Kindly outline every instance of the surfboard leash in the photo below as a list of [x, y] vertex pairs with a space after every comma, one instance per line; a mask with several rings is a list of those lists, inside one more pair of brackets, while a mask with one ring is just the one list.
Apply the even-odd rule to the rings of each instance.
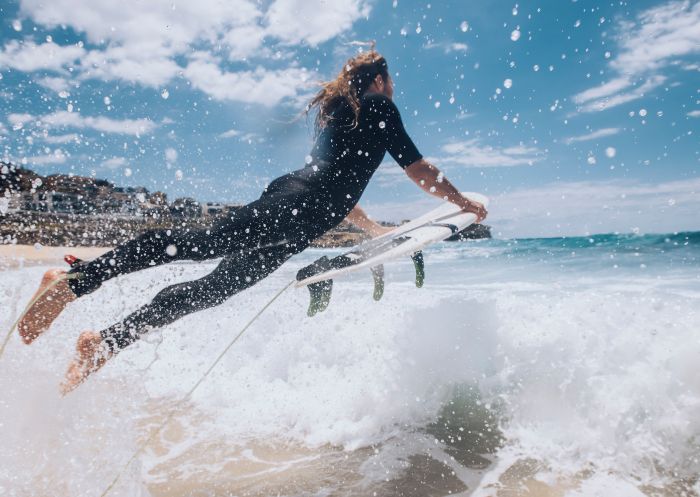
[[190, 399], [193, 394], [223, 358], [231, 348], [247, 330], [264, 312], [268, 308], [290, 287], [294, 284], [296, 280], [292, 280], [280, 290], [253, 316], [233, 339], [228, 344], [199, 379], [173, 408], [165, 419], [137, 449], [132, 455], [105, 490], [100, 495], [100, 497], [105, 497], [113, 488], [131, 464], [163, 430], [175, 416], [182, 406]]
[[32, 299], [30, 301], [22, 312], [12, 325], [0, 346], [0, 359], [2, 358], [5, 349], [15, 329], [33, 305], [60, 282], [67, 280], [80, 278], [83, 274], [77, 272], [75, 273], [67, 273], [57, 278], [47, 285], [48, 286]]

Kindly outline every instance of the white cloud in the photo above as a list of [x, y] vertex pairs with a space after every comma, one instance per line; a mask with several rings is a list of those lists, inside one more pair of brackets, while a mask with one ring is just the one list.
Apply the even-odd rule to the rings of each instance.
[[44, 87], [52, 90], [57, 93], [66, 92], [70, 89], [70, 85], [66, 79], [62, 77], [46, 77], [35, 80], [37, 81], [35, 82]]
[[9, 123], [14, 127], [22, 126], [33, 120], [34, 116], [30, 114], [26, 113], [13, 113], [9, 114], [7, 118]]
[[172, 79], [180, 70], [180, 66], [170, 58], [171, 54], [169, 50], [157, 44], [146, 43], [138, 44], [132, 42], [125, 46], [112, 46], [103, 51], [94, 50], [89, 52], [81, 61], [82, 71], [79, 76], [80, 79], [99, 79], [104, 81], [117, 80], [123, 80], [155, 88], [162, 86]]
[[21, 162], [25, 164], [41, 165], [58, 164], [66, 163], [67, 157], [66, 153], [59, 149], [58, 148], [51, 153], [45, 155], [28, 157], [22, 159]]
[[41, 138], [48, 143], [55, 144], [75, 143], [80, 141], [80, 136], [74, 133], [69, 134], [65, 134], [63, 135], [51, 136], [48, 135]]
[[368, 16], [370, 11], [369, 3], [364, 0], [275, 0], [268, 10], [265, 17], [266, 29], [267, 34], [277, 38], [286, 43], [295, 44], [305, 42], [315, 45], [328, 40], [342, 32], [348, 30], [357, 19]]
[[[36, 24], [49, 28], [68, 26], [85, 37], [95, 48], [88, 49], [76, 46], [59, 46], [52, 42], [38, 45], [32, 42], [8, 42], [0, 53], [0, 67], [7, 65], [22, 71], [50, 70], [69, 75], [65, 69], [69, 66], [76, 66], [70, 76], [74, 79], [122, 80], [155, 88], [163, 87], [184, 70], [179, 64], [183, 57], [190, 57], [193, 47], [209, 56], [190, 62], [185, 71], [193, 85], [218, 99], [260, 103], [264, 101], [263, 91], [273, 91], [271, 105], [285, 98], [298, 98], [296, 86], [302, 75], [292, 62], [290, 67], [273, 71], [255, 70], [228, 72], [214, 55], [227, 55], [230, 61], [255, 60], [266, 61], [279, 50], [269, 48], [275, 44], [284, 46], [307, 43], [313, 45], [326, 41], [351, 28], [355, 21], [370, 14], [370, 0], [274, 0], [270, 2], [251, 0], [222, 1], [218, 0], [153, 0], [129, 3], [128, 7], [112, 0], [51, 0], [20, 0], [20, 16], [29, 18]], [[57, 89], [61, 81], [44, 79], [44, 86]], [[198, 68], [214, 78], [211, 83], [197, 73]], [[229, 82], [234, 86], [230, 91], [225, 88]], [[283, 87], [290, 83], [294, 85], [291, 89]]]
[[580, 104], [594, 100], [598, 100], [607, 97], [627, 88], [632, 84], [630, 78], [622, 76], [609, 81], [599, 86], [584, 91], [574, 96], [573, 99], [575, 103]]
[[600, 138], [611, 136], [618, 134], [622, 130], [619, 128], [603, 128], [584, 135], [576, 136], [567, 138], [563, 141], [568, 144], [579, 142], [594, 140]]
[[638, 74], [662, 68], [674, 59], [700, 52], [700, 2], [680, 1], [671, 1], [644, 11], [638, 16], [637, 23], [624, 24], [621, 36], [620, 53], [611, 63], [612, 67], [622, 74]]
[[178, 155], [177, 151], [173, 148], [166, 148], [165, 153], [166, 160], [170, 163], [173, 163], [177, 161]]
[[443, 163], [471, 167], [502, 167], [526, 165], [531, 165], [543, 158], [541, 151], [534, 147], [529, 147], [522, 144], [515, 146], [499, 148], [481, 144], [479, 139], [475, 138], [466, 141], [449, 143], [441, 147], [445, 154], [433, 160], [438, 166]]
[[424, 49], [442, 49], [445, 53], [460, 52], [466, 52], [468, 49], [468, 45], [464, 43], [452, 42], [430, 42], [424, 45]]
[[700, 53], [700, 2], [691, 2], [687, 0], [674, 0], [641, 12], [635, 22], [620, 22], [618, 39], [619, 47], [617, 55], [610, 62], [610, 67], [617, 75], [614, 79], [597, 87], [581, 92], [573, 97], [574, 102], [580, 105], [580, 112], [591, 112], [603, 110], [641, 98], [647, 93], [663, 84], [668, 79], [659, 72], [669, 65], [677, 63], [679, 59]]
[[103, 161], [100, 165], [102, 168], [109, 169], [118, 169], [126, 166], [129, 162], [123, 157], [114, 157]]
[[688, 116], [693, 117], [700, 117], [700, 110], [695, 110], [687, 113]]
[[[644, 183], [628, 180], [551, 183], [501, 194], [487, 194], [490, 198], [489, 215], [485, 223], [491, 226], [493, 234], [498, 237], [540, 237], [577, 236], [600, 233], [620, 232], [628, 233], [638, 229], [641, 233], [665, 233], [677, 231], [698, 230], [697, 213], [700, 209], [700, 177], [662, 183]], [[435, 200], [424, 195], [417, 194], [405, 202], [367, 203], [367, 208], [375, 219], [397, 221], [407, 218], [406, 213], [420, 213], [437, 205]]]
[[223, 72], [215, 61], [205, 54], [200, 53], [195, 56], [185, 70], [185, 74], [192, 83], [193, 87], [201, 90], [218, 100], [234, 100], [249, 103], [257, 103], [272, 107], [285, 98], [294, 98], [307, 84], [309, 73], [305, 69], [293, 68], [278, 70], [269, 70], [259, 67], [251, 71]]
[[239, 0], [224, 2], [217, 0], [150, 0], [146, 2], [133, 2], [128, 5], [110, 0], [53, 0], [49, 3], [42, 0], [22, 0], [20, 13], [37, 23], [49, 27], [57, 27], [65, 24], [86, 35], [91, 43], [106, 42], [112, 46], [145, 45], [159, 45], [176, 53], [183, 53], [191, 43], [200, 40], [216, 40], [220, 33], [233, 26], [249, 24], [259, 18], [261, 13], [252, 0]]
[[600, 111], [620, 105], [643, 97], [648, 93], [662, 84], [666, 81], [666, 77], [660, 75], [656, 75], [646, 79], [640, 86], [628, 85], [625, 89], [632, 88], [627, 91], [604, 97], [588, 101], [579, 94], [574, 97], [574, 102], [582, 104], [578, 111], [587, 112]]
[[138, 119], [131, 119], [117, 120], [101, 116], [83, 116], [76, 112], [58, 111], [53, 113], [42, 116], [34, 116], [30, 114], [12, 114], [8, 115], [8, 122], [14, 126], [23, 125], [33, 122], [39, 127], [51, 129], [58, 128], [68, 128], [91, 129], [107, 133], [135, 135], [147, 134], [153, 131], [157, 125], [148, 118]]
[[31, 41], [20, 42], [16, 40], [10, 40], [0, 52], [0, 69], [9, 68], [25, 72], [30, 72], [42, 69], [57, 71], [64, 71], [66, 67], [74, 65], [85, 53], [84, 49], [75, 45], [60, 46], [52, 42], [43, 43], [38, 45]]
[[230, 129], [218, 135], [221, 138], [226, 138], [235, 137], [240, 135], [240, 131], [239, 131], [235, 129]]
[[470, 118], [476, 115], [475, 113], [470, 113], [462, 111], [456, 116], [456, 119], [461, 120], [465, 119]]
[[263, 42], [266, 35], [264, 28], [256, 24], [251, 24], [232, 28], [224, 35], [223, 40], [224, 44], [229, 50], [228, 55], [230, 60], [235, 60], [244, 59], [257, 51], [262, 49]]
[[610, 232], [630, 232], [636, 229], [648, 233], [669, 232], [697, 228], [697, 213], [700, 209], [700, 177], [688, 180], [660, 183], [642, 183], [629, 180], [586, 182], [556, 183], [495, 196], [492, 200], [490, 222], [496, 231], [500, 231], [509, 236], [566, 236]]

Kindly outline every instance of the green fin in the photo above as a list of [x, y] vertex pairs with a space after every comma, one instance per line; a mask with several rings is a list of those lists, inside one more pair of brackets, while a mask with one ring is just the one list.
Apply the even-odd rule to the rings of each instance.
[[328, 306], [330, 301], [333, 283], [332, 280], [326, 280], [320, 282], [314, 283], [307, 286], [310, 293], [310, 300], [309, 307], [307, 311], [307, 316], [312, 317], [319, 312], [323, 312]]
[[382, 297], [384, 292], [384, 269], [382, 264], [372, 268], [371, 269], [374, 281], [374, 288], [373, 297], [375, 301], [379, 301]]
[[415, 267], [416, 275], [416, 287], [420, 288], [424, 285], [425, 273], [424, 261], [422, 251], [418, 251], [411, 256]]

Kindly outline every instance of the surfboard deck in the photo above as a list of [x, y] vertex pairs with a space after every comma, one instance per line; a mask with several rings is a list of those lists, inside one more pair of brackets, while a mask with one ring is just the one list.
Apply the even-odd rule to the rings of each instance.
[[[443, 205], [378, 237], [365, 241], [339, 256], [343, 261], [343, 267], [328, 270], [297, 281], [296, 287], [301, 287], [326, 280], [332, 279], [362, 269], [370, 269], [389, 261], [404, 256], [410, 256], [430, 244], [443, 240], [464, 229], [476, 221], [476, 214], [463, 212], [454, 204], [446, 202]], [[461, 192], [464, 196], [488, 206], [488, 198], [482, 194], [471, 192]]]

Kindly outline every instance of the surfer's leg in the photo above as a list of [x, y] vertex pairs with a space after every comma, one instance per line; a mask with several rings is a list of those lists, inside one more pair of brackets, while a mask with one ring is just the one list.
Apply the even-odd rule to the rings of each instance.
[[211, 228], [191, 229], [150, 230], [91, 261], [78, 264], [69, 272], [80, 273], [81, 277], [68, 283], [76, 295], [80, 296], [93, 292], [104, 282], [116, 276], [127, 274], [170, 262], [182, 260], [193, 260], [198, 261], [222, 257], [248, 247], [253, 247], [265, 240], [277, 236], [270, 221], [271, 216], [264, 212], [273, 206], [258, 200], [238, 209], [230, 215], [217, 221]]
[[221, 255], [221, 250], [209, 241], [209, 233], [205, 230], [164, 230], [146, 232], [138, 237], [91, 261], [77, 264], [68, 272], [58, 269], [53, 269], [46, 272], [26, 311], [18, 322], [18, 330], [24, 342], [29, 344], [50, 327], [52, 323], [69, 303], [81, 296], [93, 291], [109, 278], [178, 259], [203, 259]]
[[152, 329], [164, 326], [188, 314], [209, 308], [220, 304], [233, 295], [251, 286], [265, 277], [281, 266], [294, 252], [283, 246], [249, 251], [224, 258], [214, 271], [201, 279], [170, 286], [158, 293], [153, 301], [133, 313], [121, 322], [99, 332], [86, 332], [81, 335], [78, 342], [76, 359], [70, 365], [62, 389], [65, 393], [77, 387], [87, 376], [101, 367], [110, 357], [137, 340], [143, 334]]
[[166, 230], [148, 230], [137, 237], [122, 244], [91, 261], [79, 263], [71, 269], [70, 273], [80, 273], [80, 277], [70, 281], [69, 285], [78, 297], [90, 293], [95, 290], [104, 282], [114, 277], [170, 262], [181, 260], [202, 260], [221, 256], [220, 250], [214, 250], [214, 244], [207, 229], [171, 229]]

